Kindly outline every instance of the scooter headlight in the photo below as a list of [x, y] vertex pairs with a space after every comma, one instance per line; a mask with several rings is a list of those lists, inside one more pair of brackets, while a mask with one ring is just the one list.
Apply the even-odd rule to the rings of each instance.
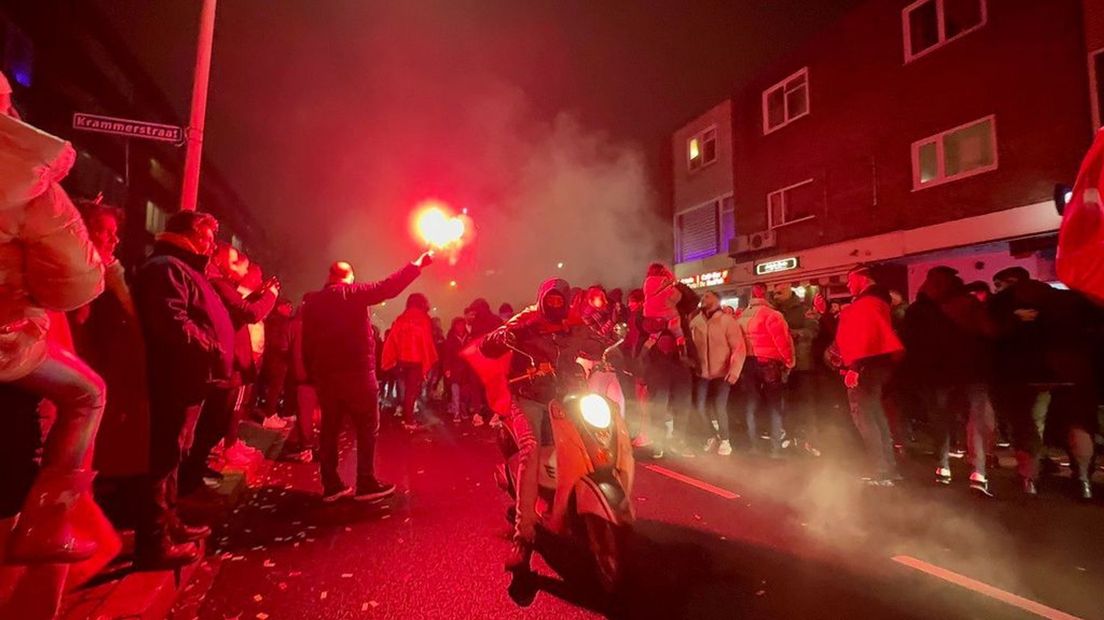
[[596, 394], [589, 394], [580, 398], [580, 410], [583, 420], [589, 425], [597, 429], [609, 429], [612, 419], [612, 413], [609, 405], [606, 399]]

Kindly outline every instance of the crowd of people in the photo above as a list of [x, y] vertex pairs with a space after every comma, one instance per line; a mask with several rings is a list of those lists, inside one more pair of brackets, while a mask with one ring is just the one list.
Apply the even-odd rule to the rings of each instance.
[[[178, 498], [220, 484], [220, 471], [261, 457], [238, 436], [242, 422], [251, 416], [268, 429], [290, 428], [289, 458], [320, 463], [324, 502], [382, 499], [396, 489], [375, 476], [375, 443], [382, 410], [393, 411], [404, 429], [417, 433], [440, 408], [454, 424], [524, 427], [495, 405], [470, 362], [471, 351], [486, 342], [505, 346], [518, 324], [539, 315], [587, 334], [579, 355], [590, 389], [606, 396], [630, 422], [636, 447], [656, 457], [730, 456], [738, 447], [771, 458], [822, 455], [821, 429], [840, 402], [864, 450], [865, 481], [876, 488], [896, 485], [904, 446], [923, 434], [933, 447], [935, 483], [952, 485], [951, 457], [964, 446], [970, 489], [987, 496], [998, 443], [1012, 446], [1024, 494], [1036, 495], [1041, 475], [1058, 467], [1048, 456], [1052, 446], [1066, 450], [1079, 497], [1090, 500], [1098, 424], [1101, 320], [1099, 309], [1079, 294], [1040, 282], [1019, 266], [1005, 269], [988, 282], [965, 283], [952, 267], [932, 268], [913, 302], [879, 284], [875, 267], [860, 264], [848, 274], [846, 295], [755, 283], [743, 308], [725, 305], [714, 291], [699, 295], [659, 262], [644, 269], [640, 287], [627, 293], [597, 285], [573, 289], [563, 280], [548, 280], [536, 306], [521, 310], [476, 299], [445, 329], [423, 293], [408, 294], [403, 311], [385, 332], [372, 324], [370, 308], [400, 296], [433, 261], [428, 252], [380, 282], [357, 282], [353, 266], [342, 260], [331, 265], [323, 288], [304, 296], [298, 308], [281, 294], [281, 286], [238, 248], [217, 241], [219, 223], [210, 213], [174, 213], [141, 264], [123, 265], [116, 257], [123, 214], [101, 200], [72, 201], [60, 185], [76, 156], [70, 145], [19, 120], [9, 102], [0, 102], [0, 328], [0, 404], [7, 430], [0, 437], [0, 556], [37, 577], [33, 605], [55, 605], [63, 587], [88, 579], [120, 552], [119, 526], [135, 529], [135, 566], [140, 569], [175, 568], [196, 560], [209, 526], [185, 523], [177, 512]], [[356, 432], [356, 484], [347, 485], [338, 472], [338, 438], [347, 420]], [[741, 420], [747, 435], [741, 442], [731, 433], [732, 419]], [[21, 594], [0, 572], [9, 601]], [[539, 406], [514, 415], [534, 422]], [[537, 404], [547, 393], [534, 389], [528, 399]]]

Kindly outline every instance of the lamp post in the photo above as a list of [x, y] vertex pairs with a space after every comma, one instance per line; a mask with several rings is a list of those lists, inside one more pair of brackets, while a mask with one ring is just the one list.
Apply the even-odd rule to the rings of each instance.
[[213, 35], [217, 0], [204, 0], [201, 8], [189, 126], [187, 130], [187, 145], [180, 206], [180, 211], [195, 211], [197, 204], [208, 88], [213, 41]]

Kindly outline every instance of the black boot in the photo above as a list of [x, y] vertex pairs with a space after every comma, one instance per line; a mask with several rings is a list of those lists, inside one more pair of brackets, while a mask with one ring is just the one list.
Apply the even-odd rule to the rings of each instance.
[[517, 540], [513, 545], [505, 563], [505, 568], [508, 572], [515, 573], [527, 573], [531, 572], [531, 560], [533, 551], [532, 544], [525, 541]]
[[180, 568], [199, 560], [199, 549], [195, 543], [174, 544], [167, 540], [159, 545], [154, 545], [150, 548], [137, 550], [134, 564], [135, 570], [146, 571], [171, 570]]

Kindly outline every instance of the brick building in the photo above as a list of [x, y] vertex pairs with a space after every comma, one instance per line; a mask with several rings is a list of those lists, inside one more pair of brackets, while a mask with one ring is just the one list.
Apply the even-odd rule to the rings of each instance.
[[697, 286], [713, 288], [734, 299], [753, 281], [827, 285], [837, 291], [847, 270], [859, 262], [878, 263], [888, 284], [913, 295], [932, 264], [951, 264], [968, 280], [987, 280], [1001, 268], [1021, 264], [1043, 280], [1054, 280], [1053, 261], [1059, 217], [1054, 204], [1055, 184], [1071, 183], [1100, 119], [1097, 72], [1104, 71], [1104, 19], [1100, 0], [869, 0], [732, 94], [731, 98], [679, 130], [672, 138], [676, 274]]

